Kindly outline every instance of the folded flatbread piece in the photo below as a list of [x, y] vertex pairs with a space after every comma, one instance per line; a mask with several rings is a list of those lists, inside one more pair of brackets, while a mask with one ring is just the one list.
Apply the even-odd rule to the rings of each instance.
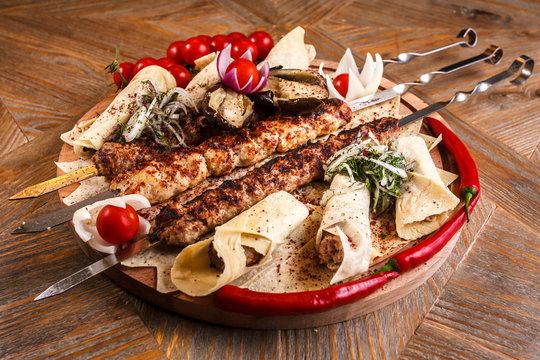
[[340, 244], [334, 244], [343, 249], [343, 259], [329, 284], [333, 284], [364, 272], [368, 270], [372, 253], [371, 233], [369, 216], [370, 194], [366, 186], [355, 183], [347, 176], [335, 175], [328, 192], [332, 194], [325, 207], [321, 224], [316, 239], [316, 248], [321, 252], [336, 248], [336, 246], [321, 246], [321, 241], [339, 241]]
[[[174, 285], [181, 291], [192, 296], [205, 296], [215, 291], [234, 280], [254, 267], [246, 267], [246, 257], [243, 246], [250, 247], [263, 256], [256, 266], [260, 266], [271, 260], [273, 251], [284, 242], [287, 237], [309, 214], [307, 207], [288, 193], [280, 191], [269, 196], [248, 210], [242, 213], [223, 225], [217, 228], [213, 237], [186, 247], [178, 256], [171, 271], [171, 279]], [[209, 254], [210, 243], [223, 261], [224, 265], [223, 272], [211, 266]]]
[[86, 148], [99, 150], [109, 135], [111, 135], [117, 125], [125, 123], [137, 109], [136, 102], [136, 95], [140, 88], [142, 82], [149, 80], [158, 92], [165, 92], [176, 86], [176, 82], [173, 76], [166, 70], [159, 66], [148, 66], [139, 71], [126, 87], [119, 93], [103, 113], [96, 118], [75, 126], [72, 130], [61, 135], [61, 139], [70, 145], [75, 146], [77, 155], [82, 155], [82, 148]]
[[268, 62], [271, 68], [280, 65], [287, 69], [298, 69], [307, 70], [309, 67], [316, 54], [314, 47], [306, 47], [304, 41], [304, 36], [305, 32], [303, 28], [298, 26], [281, 38], [270, 51], [264, 61]]
[[457, 206], [460, 200], [448, 189], [442, 180], [436, 167], [432, 160], [424, 140], [418, 136], [410, 136], [408, 137], [400, 137], [397, 142], [397, 150], [403, 154], [408, 164], [414, 162], [414, 166], [411, 179], [402, 190], [402, 196], [396, 200], [396, 231], [400, 237], [409, 240], [417, 239], [438, 229], [449, 217], [449, 212]]

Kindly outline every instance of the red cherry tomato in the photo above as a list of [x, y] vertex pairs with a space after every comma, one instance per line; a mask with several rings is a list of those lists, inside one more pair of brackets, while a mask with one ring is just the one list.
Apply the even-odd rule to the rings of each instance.
[[176, 63], [181, 65], [186, 63], [182, 56], [181, 51], [185, 43], [184, 41], [176, 41], [172, 43], [168, 46], [167, 53], [167, 57], [173, 59]]
[[166, 57], [165, 58], [161, 58], [157, 60], [157, 64], [163, 68], [167, 69], [173, 66], [177, 65], [175, 61], [173, 59]]
[[268, 54], [274, 45], [272, 37], [267, 33], [263, 31], [256, 31], [249, 36], [249, 40], [254, 43], [258, 47], [259, 55], [258, 59], [265, 59]]
[[168, 68], [167, 69], [173, 76], [175, 78], [177, 85], [177, 87], [185, 88], [190, 81], [190, 74], [189, 72], [184, 66], [180, 65], [175, 65]]
[[[134, 64], [129, 62], [124, 62], [120, 64], [119, 63], [118, 69], [124, 78], [128, 83], [130, 82], [134, 75], [133, 71], [134, 69]], [[122, 80], [119, 75], [116, 71], [113, 75], [113, 77], [114, 81], [118, 88], [122, 86]]]
[[221, 35], [216, 35], [211, 38], [210, 43], [210, 51], [213, 52], [220, 51], [224, 48], [229, 44], [231, 43], [231, 39], [228, 36], [220, 34]]
[[349, 85], [349, 74], [345, 73], [339, 75], [333, 80], [333, 84], [335, 88], [338, 92], [340, 94], [344, 97], [346, 97]]
[[237, 59], [230, 64], [227, 69], [226, 72], [236, 69], [236, 74], [240, 88], [242, 88], [249, 82], [250, 78], [253, 78], [251, 88], [257, 85], [259, 81], [259, 76], [258, 71], [254, 63], [246, 59]]
[[137, 61], [134, 67], [133, 73], [134, 75], [136, 74], [142, 69], [148, 66], [155, 65], [157, 65], [157, 60], [151, 57], [145, 57]]
[[248, 39], [244, 38], [245, 39], [240, 39], [232, 41], [231, 56], [233, 59], [237, 59], [241, 57], [245, 52], [249, 50], [252, 56], [252, 60], [255, 61], [258, 57], [258, 51], [257, 46]]
[[248, 38], [245, 35], [239, 32], [232, 32], [227, 35], [230, 39], [232, 41], [240, 39], [243, 39]]
[[209, 46], [210, 46], [210, 42], [211, 38], [209, 35], [200, 35], [195, 38], [197, 38], [203, 41]]
[[183, 58], [188, 64], [193, 65], [195, 60], [210, 53], [210, 48], [208, 44], [204, 41], [200, 39], [195, 37], [196, 38], [191, 38], [187, 40], [183, 47], [181, 52]]
[[133, 239], [137, 232], [139, 227], [139, 220], [137, 212], [130, 205], [126, 204], [126, 208], [111, 205], [107, 205], [103, 208], [102, 208], [97, 217], [96, 224], [97, 230], [99, 234], [105, 241], [116, 244], [123, 244]]

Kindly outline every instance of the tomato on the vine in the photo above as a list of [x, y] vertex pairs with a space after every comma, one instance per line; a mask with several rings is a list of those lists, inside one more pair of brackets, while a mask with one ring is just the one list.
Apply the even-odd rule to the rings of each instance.
[[144, 57], [137, 61], [134, 67], [133, 72], [134, 76], [136, 74], [142, 69], [148, 66], [155, 65], [157, 65], [157, 60], [151, 57]]
[[254, 43], [257, 46], [259, 53], [258, 59], [265, 59], [268, 54], [274, 45], [272, 37], [267, 33], [263, 31], [255, 31], [248, 37], [250, 41]]
[[258, 71], [254, 63], [246, 59], [241, 58], [233, 61], [226, 70], [226, 72], [233, 71], [231, 70], [236, 69], [236, 76], [238, 81], [238, 85], [242, 88], [249, 82], [250, 78], [252, 78], [252, 87], [256, 86], [259, 81], [259, 76]]
[[183, 58], [188, 64], [193, 65], [197, 59], [210, 53], [210, 46], [203, 40], [200, 39], [200, 38], [194, 37], [187, 40], [184, 45], [181, 52]]
[[255, 61], [258, 57], [258, 51], [257, 46], [248, 39], [244, 38], [245, 39], [240, 39], [232, 41], [231, 56], [233, 59], [237, 59], [241, 57], [245, 52], [249, 50], [252, 56], [252, 60]]
[[162, 67], [162, 68], [167, 69], [173, 66], [175, 66], [177, 65], [175, 61], [172, 59], [168, 57], [164, 57], [157, 60], [157, 64]]
[[345, 73], [338, 75], [333, 81], [334, 88], [338, 91], [338, 93], [344, 97], [346, 97], [349, 85], [349, 74]]
[[235, 40], [248, 38], [245, 35], [239, 32], [232, 32], [227, 35], [230, 38], [231, 42]]
[[133, 239], [137, 232], [139, 227], [139, 218], [137, 212], [129, 205], [127, 203], [125, 208], [111, 205], [107, 205], [101, 209], [96, 220], [96, 227], [99, 234], [105, 241], [115, 244], [123, 244]]
[[220, 51], [224, 49], [227, 45], [231, 43], [231, 39], [226, 35], [219, 34], [212, 37], [210, 41], [210, 51], [213, 52]]
[[180, 65], [175, 65], [168, 68], [167, 69], [173, 76], [174, 77], [176, 81], [177, 87], [185, 88], [190, 81], [190, 74], [189, 72], [184, 66]]
[[[118, 70], [121, 74], [127, 83], [129, 83], [133, 77], [134, 75], [133, 71], [134, 69], [134, 64], [129, 62], [123, 62], [118, 65]], [[122, 84], [122, 80], [120, 76], [117, 72], [113, 72], [113, 78], [115, 83], [119, 88], [122, 87], [128, 84]]]
[[176, 63], [181, 65], [186, 63], [182, 56], [181, 51], [185, 43], [185, 41], [179, 41], [172, 42], [169, 46], [166, 53], [168, 58], [169, 58], [173, 59]]
[[207, 44], [209, 46], [210, 46], [210, 42], [211, 38], [209, 35], [199, 35], [195, 38], [197, 38], [201, 40]]

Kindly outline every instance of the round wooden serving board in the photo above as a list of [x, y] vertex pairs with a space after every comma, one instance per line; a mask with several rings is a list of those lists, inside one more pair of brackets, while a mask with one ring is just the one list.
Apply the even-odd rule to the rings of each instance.
[[[459, 230], [441, 251], [421, 266], [403, 274], [372, 294], [355, 302], [340, 306], [324, 312], [290, 316], [279, 316], [257, 317], [243, 314], [224, 311], [214, 306], [212, 295], [198, 298], [191, 297], [179, 292], [166, 294], [156, 291], [156, 273], [155, 268], [130, 268], [122, 266], [117, 266], [106, 271], [107, 275], [120, 286], [136, 295], [141, 297], [150, 302], [185, 316], [213, 323], [237, 327], [264, 329], [285, 329], [315, 327], [352, 319], [374, 311], [396, 301], [405, 296], [424, 283], [446, 260], [453, 248], [459, 236]], [[399, 112], [403, 116], [427, 106], [425, 102], [412, 94], [408, 93], [402, 97]], [[450, 171], [456, 171], [451, 159], [444, 151], [438, 153], [433, 150], [432, 155], [437, 166]], [[95, 114], [103, 112], [115, 96], [111, 95], [97, 104], [84, 115], [79, 121], [95, 118]], [[95, 261], [101, 259], [102, 255], [90, 247], [78, 237], [74, 230], [72, 222], [70, 226], [75, 238], [85, 254]], [[77, 158], [71, 146], [64, 144], [59, 155], [59, 161], [73, 161]], [[69, 195], [78, 185], [74, 184], [58, 191], [61, 199]], [[381, 88], [386, 88], [396, 85], [387, 79], [382, 79]], [[338, 65], [332, 62], [325, 62], [325, 68], [331, 71]], [[320, 61], [315, 61], [313, 65], [318, 67]], [[443, 120], [437, 113], [433, 117]], [[58, 170], [58, 176], [64, 173]], [[379, 264], [386, 260], [381, 258]]]

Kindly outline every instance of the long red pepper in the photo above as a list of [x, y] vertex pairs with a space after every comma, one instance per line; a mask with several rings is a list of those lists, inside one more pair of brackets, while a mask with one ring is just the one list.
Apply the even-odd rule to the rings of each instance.
[[259, 316], [274, 316], [295, 315], [325, 311], [334, 307], [355, 301], [372, 293], [400, 274], [396, 271], [404, 272], [412, 269], [422, 264], [431, 258], [446, 245], [451, 238], [461, 227], [478, 201], [480, 193], [480, 188], [477, 168], [467, 149], [458, 137], [439, 120], [428, 117], [426, 119], [437, 136], [442, 134], [444, 145], [453, 156], [461, 179], [460, 193], [466, 202], [466, 206], [458, 211], [456, 215], [439, 229], [434, 235], [415, 246], [395, 255], [378, 273], [367, 278], [343, 284], [333, 286], [323, 290], [293, 293], [262, 293], [227, 285], [222, 288], [215, 294], [214, 301], [215, 305], [223, 310]]
[[459, 210], [457, 214], [443, 225], [435, 234], [413, 247], [396, 254], [381, 271], [396, 270], [402, 272], [408, 271], [424, 263], [431, 258], [446, 245], [452, 237], [461, 227], [468, 218], [469, 213], [475, 206], [480, 196], [480, 189], [478, 173], [476, 165], [467, 149], [461, 140], [447, 127], [439, 120], [428, 117], [426, 119], [434, 132], [438, 136], [442, 134], [443, 143], [449, 152], [453, 155], [461, 180], [460, 192], [462, 196], [466, 201], [465, 207]]
[[226, 285], [215, 294], [214, 303], [218, 308], [232, 312], [243, 313], [256, 316], [276, 316], [295, 315], [320, 312], [351, 302], [368, 295], [380, 288], [390, 280], [399, 276], [398, 272], [392, 271], [383, 273], [378, 273], [367, 278], [343, 284], [335, 285], [329, 288], [321, 290], [292, 293], [269, 293], [257, 292], [230, 285]]

